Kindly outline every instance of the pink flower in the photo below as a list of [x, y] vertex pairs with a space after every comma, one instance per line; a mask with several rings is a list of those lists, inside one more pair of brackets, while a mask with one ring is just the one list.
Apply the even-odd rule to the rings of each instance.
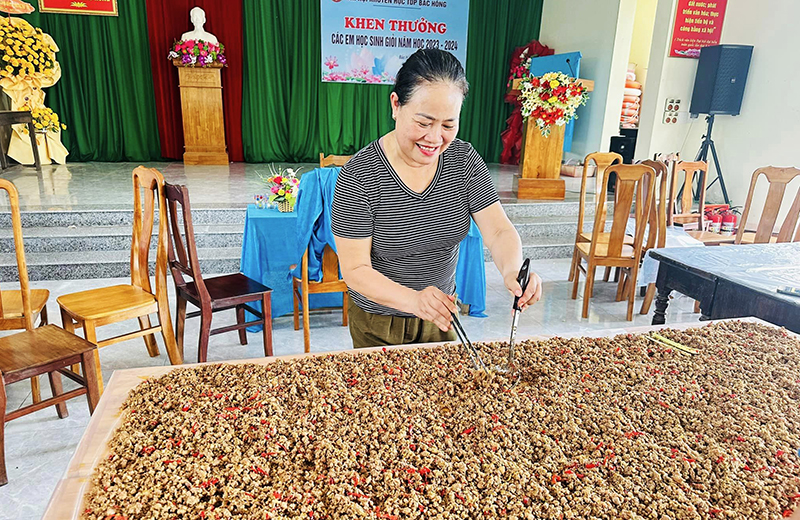
[[274, 194], [277, 194], [279, 192], [279, 188], [278, 186], [274, 186], [271, 188], [271, 192]]
[[338, 63], [337, 58], [336, 56], [332, 56], [325, 59], [327, 60], [323, 64], [331, 70], [337, 67], [338, 67]]

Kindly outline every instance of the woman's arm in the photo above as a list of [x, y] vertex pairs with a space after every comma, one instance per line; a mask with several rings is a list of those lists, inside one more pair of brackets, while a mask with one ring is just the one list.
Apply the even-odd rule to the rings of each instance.
[[436, 324], [443, 331], [447, 331], [451, 326], [451, 312], [458, 312], [454, 301], [454, 296], [447, 295], [436, 287], [430, 286], [420, 292], [397, 283], [380, 273], [372, 267], [370, 254], [372, 243], [372, 238], [358, 239], [348, 239], [336, 236], [335, 238], [342, 275], [348, 287], [374, 302], [403, 312], [409, 313]]
[[496, 202], [472, 215], [481, 232], [484, 242], [491, 252], [494, 263], [503, 277], [505, 285], [512, 294], [520, 296], [519, 305], [524, 310], [527, 306], [537, 302], [542, 297], [541, 278], [534, 272], [530, 272], [530, 280], [523, 296], [521, 288], [516, 279], [522, 264], [522, 247], [520, 238], [518, 233], [508, 218], [499, 202]]

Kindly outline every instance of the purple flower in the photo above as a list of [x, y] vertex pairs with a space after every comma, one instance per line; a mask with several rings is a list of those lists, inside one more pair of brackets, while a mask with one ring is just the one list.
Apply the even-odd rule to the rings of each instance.
[[188, 54], [184, 54], [182, 57], [182, 60], [181, 60], [183, 64], [187, 64], [191, 62], [191, 58]]
[[218, 54], [217, 57], [217, 61], [223, 65], [227, 63], [227, 61], [226, 57], [222, 54]]

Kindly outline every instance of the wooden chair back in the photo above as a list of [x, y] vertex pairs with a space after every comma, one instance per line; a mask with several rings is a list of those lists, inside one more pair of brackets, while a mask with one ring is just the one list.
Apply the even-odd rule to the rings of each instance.
[[[764, 167], [756, 170], [752, 176], [750, 186], [741, 220], [737, 232], [735, 243], [741, 244], [749, 214], [751, 210], [753, 197], [757, 182], [762, 174], [767, 180], [769, 185], [767, 194], [758, 224], [753, 243], [769, 243], [775, 228], [787, 186], [794, 179], [800, 177], [800, 169], [789, 167], [784, 168], [772, 167]], [[800, 188], [778, 232], [777, 242], [795, 242], [800, 241], [800, 227], [798, 223], [800, 216]]]
[[[692, 162], [686, 161], [680, 161], [674, 166], [670, 189], [670, 206], [674, 208], [671, 217], [670, 222], [684, 224], [697, 221], [699, 231], [703, 231], [707, 173], [708, 163], [701, 161]], [[692, 213], [693, 197], [693, 183], [697, 175], [699, 175], [698, 185], [699, 193], [698, 213]], [[683, 172], [683, 185], [680, 200], [677, 200], [679, 172]]]
[[325, 156], [323, 152], [319, 154], [320, 160], [320, 167], [337, 166], [342, 167], [353, 155], [331, 155]]
[[[23, 318], [26, 330], [34, 330], [34, 318], [31, 307], [30, 287], [24, 250], [18, 191], [13, 183], [5, 179], [0, 179], [0, 189], [4, 190], [8, 193], [11, 211], [12, 226], [20, 289], [23, 313]], [[4, 314], [2, 302], [2, 294], [0, 294], [0, 320], [4, 319]], [[18, 315], [13, 318], [18, 319]]]
[[158, 213], [159, 217], [155, 268], [156, 296], [159, 301], [167, 301], [166, 275], [168, 255], [167, 251], [168, 233], [168, 221], [164, 190], [164, 178], [157, 169], [140, 166], [133, 170], [134, 202], [134, 210], [131, 258], [131, 284], [153, 294], [149, 273], [149, 254], [156, 209], [156, 200], [158, 200]]
[[[587, 155], [584, 160], [584, 166], [582, 174], [581, 189], [579, 202], [578, 231], [579, 236], [583, 229], [586, 206], [586, 200], [588, 176], [588, 170], [590, 163], [594, 163], [596, 168], [595, 173], [595, 203], [597, 203], [599, 197], [603, 186], [607, 184], [606, 170], [612, 165], [617, 164], [622, 164], [623, 159], [620, 154], [611, 152], [607, 153], [599, 152], [595, 152]], [[601, 222], [605, 225], [606, 215], [606, 206], [603, 205]]]
[[[608, 242], [608, 253], [607, 258], [616, 258], [625, 259], [622, 254], [629, 216], [633, 213], [635, 220], [634, 255], [636, 259], [640, 258], [646, 225], [651, 213], [654, 195], [655, 171], [652, 167], [642, 164], [630, 165], [616, 164], [609, 167], [607, 173], [616, 172], [615, 201], [612, 224]], [[598, 205], [590, 250], [590, 257], [594, 257], [604, 222], [601, 209], [607, 204], [606, 200], [608, 189], [607, 184], [602, 187], [601, 196], [598, 201]]]
[[170, 269], [176, 286], [184, 287], [187, 283], [182, 275], [189, 276], [193, 280], [201, 301], [210, 305], [211, 299], [201, 275], [191, 214], [189, 195], [187, 187], [183, 185], [173, 185], [165, 182], [164, 191], [168, 209], [170, 224], [170, 238], [168, 242], [168, 257]]
[[667, 196], [668, 174], [668, 167], [664, 162], [656, 160], [645, 160], [640, 163], [652, 167], [655, 172], [655, 191], [658, 200], [654, 200], [648, 221], [649, 229], [644, 249], [663, 248], [666, 243], [667, 211], [668, 201]]
[[675, 213], [675, 207], [671, 200], [672, 199], [671, 195], [673, 191], [673, 184], [675, 182], [675, 171], [677, 163], [680, 162], [680, 152], [675, 152], [673, 153], [660, 153], [654, 154], [654, 160], [663, 162], [667, 168], [667, 196], [668, 198], [666, 202], [666, 223], [667, 227], [673, 226], [674, 222], [673, 218]]

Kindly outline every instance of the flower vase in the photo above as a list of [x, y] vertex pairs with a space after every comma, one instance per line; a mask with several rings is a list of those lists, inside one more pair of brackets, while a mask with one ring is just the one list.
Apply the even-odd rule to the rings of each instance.
[[282, 202], [278, 202], [278, 208], [280, 212], [293, 212], [294, 210], [294, 205], [291, 203], [287, 201], [280, 201]]

